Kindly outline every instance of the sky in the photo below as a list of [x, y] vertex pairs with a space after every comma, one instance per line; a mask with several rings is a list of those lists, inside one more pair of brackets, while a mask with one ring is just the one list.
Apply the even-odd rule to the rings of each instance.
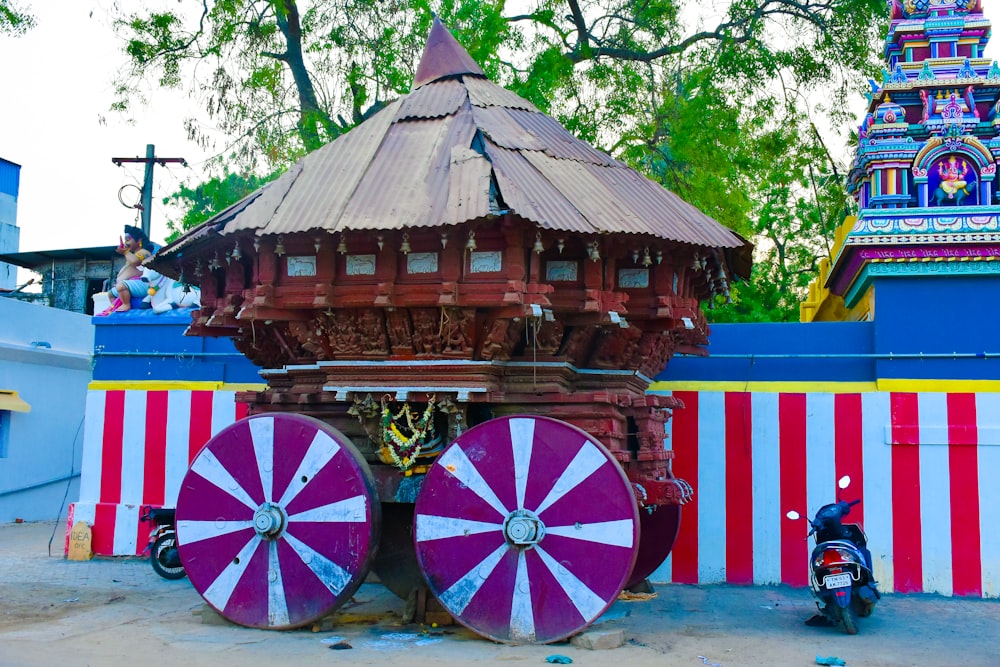
[[116, 244], [125, 224], [136, 224], [137, 209], [125, 208], [119, 201], [119, 189], [128, 184], [121, 196], [129, 205], [137, 201], [144, 176], [143, 164], [115, 166], [111, 157], [145, 157], [147, 144], [154, 144], [156, 156], [186, 158], [189, 168], [175, 164], [154, 167], [154, 203], [151, 214], [151, 238], [160, 243], [167, 234], [165, 212], [159, 202], [187, 179], [196, 184], [206, 177], [200, 165], [210, 155], [188, 140], [180, 120], [199, 111], [196, 104], [173, 91], [156, 91], [149, 106], [136, 112], [134, 125], [109, 110], [113, 98], [112, 77], [126, 59], [110, 28], [106, 10], [112, 0], [22, 0], [37, 20], [36, 27], [20, 38], [0, 37], [0, 157], [21, 165], [17, 220], [20, 231], [20, 251], [88, 247]]
[[[213, 155], [187, 140], [181, 119], [200, 114], [200, 108], [180, 92], [155, 90], [148, 106], [136, 112], [132, 125], [108, 110], [113, 99], [112, 78], [125, 61], [120, 42], [110, 30], [107, 9], [114, 0], [21, 0], [37, 18], [37, 26], [21, 38], [0, 37], [0, 157], [22, 165], [17, 220], [20, 231], [20, 251], [88, 247], [115, 244], [125, 224], [138, 224], [137, 210], [121, 205], [118, 191], [129, 205], [137, 201], [145, 170], [142, 164], [115, 166], [111, 158], [145, 156], [147, 144], [154, 144], [157, 157], [184, 157], [190, 166], [171, 165], [154, 167], [154, 203], [151, 215], [151, 239], [160, 243], [166, 235], [166, 212], [160, 202], [183, 182], [194, 184], [208, 178], [202, 163]], [[995, 25], [1000, 25], [1000, 0], [985, 0], [985, 14]], [[1000, 36], [987, 48], [987, 57], [1000, 58]]]

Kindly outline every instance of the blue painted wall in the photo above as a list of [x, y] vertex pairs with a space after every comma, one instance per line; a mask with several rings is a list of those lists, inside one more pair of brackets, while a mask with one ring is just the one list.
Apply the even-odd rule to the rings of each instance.
[[924, 276], [888, 278], [879, 280], [876, 285], [874, 351], [883, 355], [894, 354], [956, 355], [960, 358], [878, 359], [876, 370], [880, 378], [967, 379], [1000, 380], [1000, 358], [967, 358], [967, 355], [1000, 354], [1000, 307], [995, 300], [1000, 294], [1000, 276]]
[[675, 357], [656, 381], [714, 381], [853, 382], [895, 378], [920, 379], [1000, 380], [1000, 308], [993, 299], [1000, 295], [1000, 276], [922, 276], [907, 278], [894, 277], [875, 280], [875, 322], [712, 324], [708, 357]]
[[655, 379], [662, 381], [833, 381], [848, 382], [873, 380], [876, 362], [870, 356], [873, 350], [874, 324], [867, 322], [838, 323], [765, 323], [719, 324], [711, 326], [709, 357], [674, 357], [665, 371]]
[[240, 353], [229, 338], [206, 338], [183, 335], [191, 321], [191, 311], [187, 308], [157, 314], [150, 310], [137, 310], [93, 318], [95, 329], [95, 363], [93, 377], [94, 381], [177, 381], [186, 382], [209, 381], [232, 383], [262, 383], [257, 368]]

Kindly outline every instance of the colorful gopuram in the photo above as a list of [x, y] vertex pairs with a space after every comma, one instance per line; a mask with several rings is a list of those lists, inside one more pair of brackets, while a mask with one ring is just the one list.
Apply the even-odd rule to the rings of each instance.
[[946, 276], [980, 276], [1000, 274], [1000, 221], [995, 178], [1000, 145], [1000, 68], [996, 61], [982, 57], [992, 30], [983, 13], [980, 0], [890, 0], [891, 21], [884, 47], [885, 66], [881, 83], [871, 82], [870, 107], [858, 130], [858, 144], [847, 185], [859, 204], [858, 215], [847, 220], [839, 233], [831, 261], [822, 263], [820, 278], [811, 286], [809, 299], [802, 307], [802, 320], [873, 320], [877, 279]]

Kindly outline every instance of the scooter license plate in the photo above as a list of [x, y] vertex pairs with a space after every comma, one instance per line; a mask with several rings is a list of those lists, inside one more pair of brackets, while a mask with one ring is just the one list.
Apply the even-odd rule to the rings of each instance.
[[851, 586], [852, 578], [850, 574], [837, 574], [835, 575], [828, 575], [824, 580], [824, 586], [828, 589], [836, 589]]

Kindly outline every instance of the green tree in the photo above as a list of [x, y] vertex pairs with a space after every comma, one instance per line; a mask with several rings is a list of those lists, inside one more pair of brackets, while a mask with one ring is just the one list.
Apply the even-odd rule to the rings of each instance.
[[[846, 166], [832, 152], [798, 95], [786, 95], [783, 104], [775, 109], [776, 122], [759, 126], [759, 132], [749, 128], [740, 138], [750, 179], [744, 179], [747, 199], [752, 203], [747, 218], [749, 226], [748, 236], [756, 242], [756, 262], [749, 282], [733, 286], [729, 299], [716, 298], [709, 321], [798, 321], [799, 304], [807, 294], [809, 282], [816, 277], [819, 260], [830, 255], [835, 230], [857, 206], [845, 189]], [[843, 122], [842, 112], [833, 115]]]
[[182, 215], [176, 220], [168, 220], [169, 233], [166, 239], [167, 244], [174, 241], [185, 231], [194, 227], [255, 191], [281, 174], [279, 170], [262, 177], [249, 173], [240, 174], [226, 173], [221, 176], [212, 178], [193, 187], [181, 185], [178, 191], [163, 199], [163, 204], [182, 211]]
[[19, 3], [14, 0], [0, 0], [0, 35], [4, 35], [17, 37], [22, 35], [35, 26], [36, 22], [34, 16], [30, 13], [30, 9], [23, 9], [19, 8]]
[[[409, 87], [434, 9], [492, 78], [518, 91], [542, 108], [553, 112], [582, 138], [611, 146], [623, 132], [631, 131], [659, 105], [655, 92], [682, 71], [710, 67], [725, 81], [761, 88], [783, 72], [806, 85], [829, 81], [837, 73], [856, 72], [869, 65], [883, 4], [877, 0], [747, 0], [714, 7], [664, 0], [534, 0], [529, 13], [511, 14], [502, 0], [203, 0], [197, 12], [166, 3], [160, 11], [115, 12], [113, 20], [130, 60], [118, 79], [115, 108], [124, 112], [150, 92], [145, 83], [184, 88], [204, 104], [208, 119], [225, 135], [242, 139], [236, 161], [247, 165], [254, 156], [277, 166], [336, 137]], [[687, 28], [681, 18], [685, 11], [707, 14], [706, 8], [719, 13], [715, 26]], [[188, 126], [197, 136], [199, 124]]]

